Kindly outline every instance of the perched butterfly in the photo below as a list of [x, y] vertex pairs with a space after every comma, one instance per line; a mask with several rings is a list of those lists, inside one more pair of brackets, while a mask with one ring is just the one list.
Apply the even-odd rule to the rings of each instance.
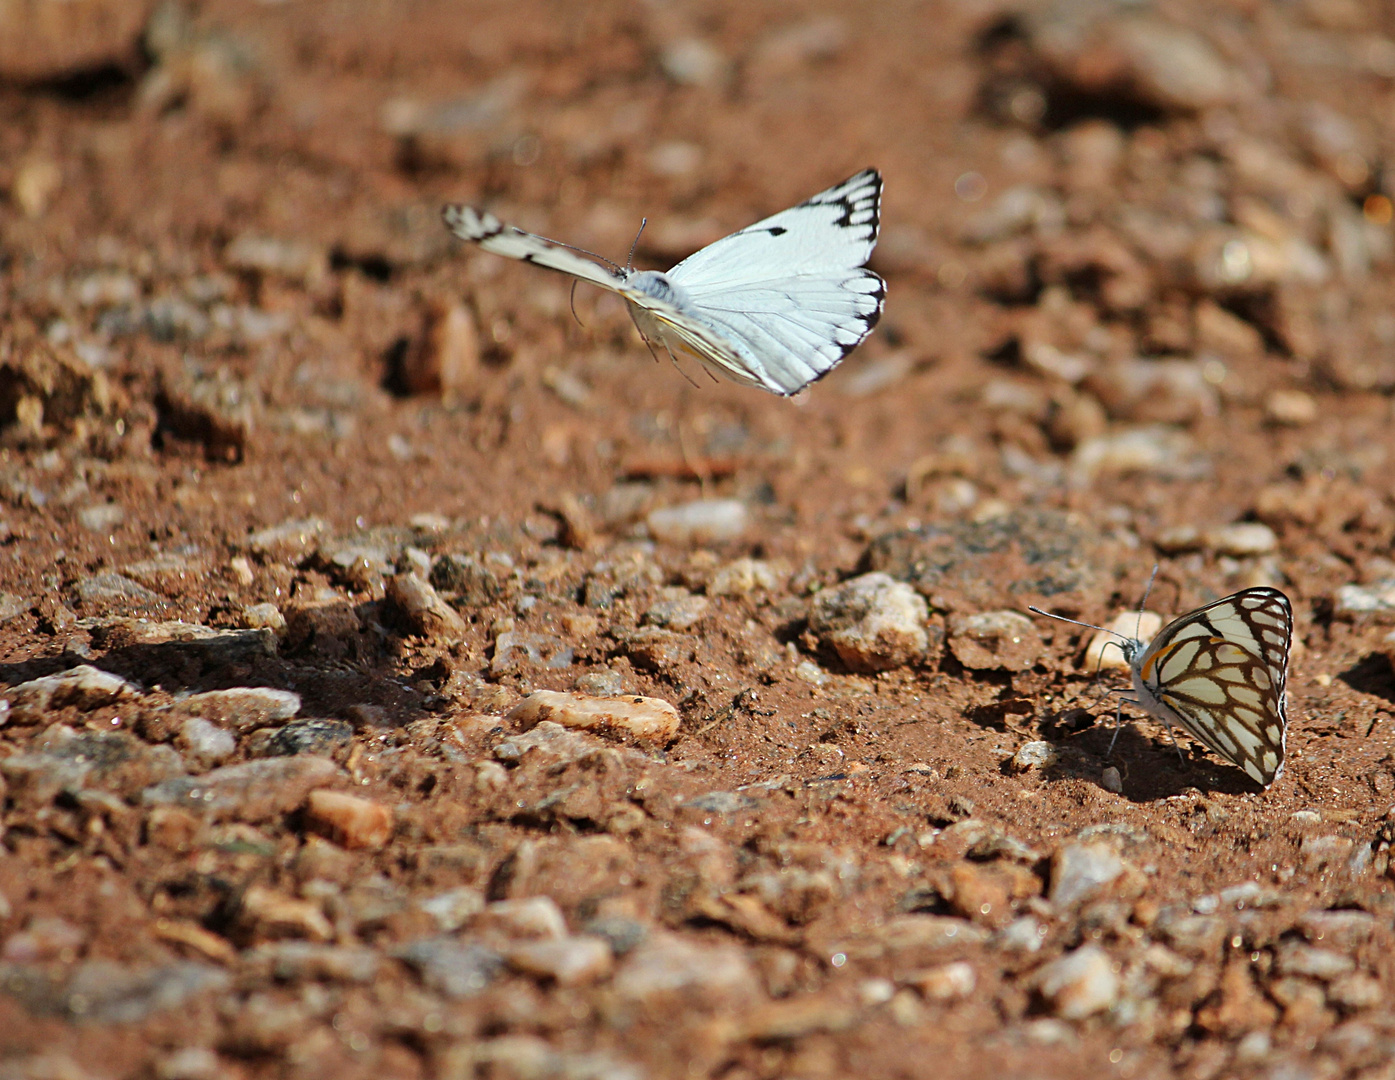
[[[1132, 698], [1123, 698], [1170, 727], [1176, 724], [1266, 788], [1283, 773], [1287, 724], [1285, 687], [1292, 632], [1292, 609], [1287, 595], [1271, 587], [1248, 588], [1182, 616], [1163, 628], [1149, 643], [1113, 632], [1132, 674]], [[1069, 622], [1077, 622], [1033, 608], [1033, 612]]]
[[692, 355], [714, 374], [781, 395], [792, 395], [829, 372], [872, 331], [882, 312], [886, 283], [865, 265], [878, 239], [881, 176], [870, 168], [800, 204], [708, 245], [665, 273], [596, 264], [567, 246], [501, 223], [492, 214], [459, 204], [444, 208], [444, 222], [455, 234], [491, 252], [556, 270], [618, 293], [626, 301], [635, 324], [648, 345]]

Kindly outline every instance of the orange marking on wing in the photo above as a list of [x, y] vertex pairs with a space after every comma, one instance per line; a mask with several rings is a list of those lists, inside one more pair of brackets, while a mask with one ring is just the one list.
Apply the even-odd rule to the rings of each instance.
[[1142, 678], [1146, 681], [1152, 681], [1154, 667], [1182, 643], [1175, 642], [1165, 646], [1148, 658], [1141, 671]]

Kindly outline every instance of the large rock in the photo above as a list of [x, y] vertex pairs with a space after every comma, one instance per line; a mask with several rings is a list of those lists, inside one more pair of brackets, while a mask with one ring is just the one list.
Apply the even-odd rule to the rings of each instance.
[[850, 669], [861, 672], [888, 670], [921, 660], [929, 649], [929, 636], [926, 629], [928, 610], [925, 600], [909, 585], [895, 580], [887, 574], [873, 572], [817, 594], [811, 606], [808, 624], [825, 645], [832, 648]]

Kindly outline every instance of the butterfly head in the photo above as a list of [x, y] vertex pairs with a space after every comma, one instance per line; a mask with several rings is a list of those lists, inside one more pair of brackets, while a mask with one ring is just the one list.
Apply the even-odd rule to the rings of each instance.
[[679, 300], [680, 288], [663, 273], [658, 271], [647, 270], [629, 273], [626, 284], [652, 298], [674, 305]]

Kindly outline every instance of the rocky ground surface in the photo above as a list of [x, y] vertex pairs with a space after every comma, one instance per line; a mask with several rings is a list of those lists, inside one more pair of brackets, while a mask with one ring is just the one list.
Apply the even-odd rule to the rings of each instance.
[[[1395, 369], [1395, 17], [1358, 0], [811, 4], [450, 2], [0, 3], [0, 1078], [19, 1080], [236, 1080], [266, 1077], [624, 1080], [669, 1077], [1390, 1077], [1395, 1056], [1395, 817], [1395, 477], [1391, 433]], [[840, 370], [792, 403], [651, 363], [616, 299], [460, 246], [439, 225], [443, 201], [481, 201], [517, 223], [619, 258], [646, 214], [637, 262], [658, 267], [871, 164], [886, 174], [883, 235], [872, 264], [890, 283], [882, 326]], [[1126, 628], [1156, 562], [1150, 607], [1165, 618], [1252, 583], [1282, 586], [1296, 610], [1287, 773], [1266, 793], [1215, 756], [1144, 721], [1118, 735], [1081, 630], [1025, 616], [1026, 604]]]

